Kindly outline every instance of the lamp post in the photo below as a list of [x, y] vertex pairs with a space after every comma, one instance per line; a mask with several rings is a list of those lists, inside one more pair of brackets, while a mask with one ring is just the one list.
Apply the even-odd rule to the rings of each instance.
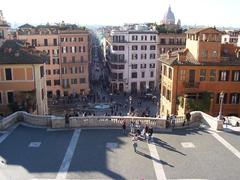
[[129, 96], [129, 110], [128, 114], [130, 115], [131, 111], [131, 108], [132, 96]]
[[224, 119], [221, 117], [223, 116], [222, 113], [222, 108], [224, 96], [224, 92], [222, 91], [220, 94], [219, 99], [220, 97], [220, 107], [219, 116], [219, 120], [220, 120]]

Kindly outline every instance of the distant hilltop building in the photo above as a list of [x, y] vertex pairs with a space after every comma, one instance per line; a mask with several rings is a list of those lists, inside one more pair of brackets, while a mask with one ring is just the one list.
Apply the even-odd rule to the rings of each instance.
[[1, 39], [5, 39], [9, 38], [10, 34], [10, 26], [4, 19], [3, 14], [1, 9], [0, 11], [0, 41]]
[[179, 18], [176, 24], [175, 17], [175, 16], [171, 9], [171, 6], [169, 5], [167, 12], [165, 12], [164, 16], [160, 23], [160, 25], [164, 25], [169, 28], [172, 29], [179, 29], [181, 26], [181, 22]]

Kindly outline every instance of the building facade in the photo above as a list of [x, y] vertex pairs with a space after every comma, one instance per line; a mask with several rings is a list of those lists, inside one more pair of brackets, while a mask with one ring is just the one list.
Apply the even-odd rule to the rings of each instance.
[[47, 92], [49, 98], [55, 97], [66, 96], [73, 94], [88, 94], [89, 90], [89, 68], [90, 54], [89, 35], [88, 31], [77, 27], [73, 25], [71, 26], [60, 25], [58, 26], [42, 26], [34, 27], [30, 25], [26, 24], [21, 26], [17, 32], [17, 39], [24, 40], [28, 42], [32, 46], [39, 50], [44, 52], [50, 56], [49, 62], [45, 65], [46, 72], [46, 76]]
[[36, 52], [32, 49], [25, 47], [21, 42], [13, 40], [6, 40], [0, 49], [0, 114], [6, 115], [15, 111], [19, 110], [23, 110], [32, 113], [42, 115], [48, 114], [46, 83], [46, 80], [44, 74], [44, 61], [48, 58], [40, 53], [41, 52]]
[[152, 30], [112, 30], [110, 36], [111, 37], [106, 38], [106, 58], [110, 72], [109, 80], [111, 89], [114, 92], [118, 91], [123, 92], [130, 92], [132, 93], [152, 91], [156, 89], [156, 71], [157, 49], [157, 32]]
[[220, 32], [214, 28], [202, 28], [197, 29], [190, 29], [187, 33], [187, 38], [186, 49], [181, 51], [171, 52], [160, 57], [162, 64], [161, 96], [160, 115], [175, 114], [183, 115], [187, 110], [202, 110], [212, 115], [217, 116], [219, 113], [221, 99], [220, 94], [224, 92], [223, 103], [223, 115], [240, 115], [240, 108], [239, 104], [240, 92], [240, 59], [239, 48], [231, 44], [223, 45], [221, 43], [221, 32]]

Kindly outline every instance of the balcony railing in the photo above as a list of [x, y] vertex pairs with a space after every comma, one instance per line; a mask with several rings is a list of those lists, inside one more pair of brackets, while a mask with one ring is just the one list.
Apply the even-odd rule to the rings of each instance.
[[185, 88], [199, 88], [200, 82], [183, 82], [184, 89]]

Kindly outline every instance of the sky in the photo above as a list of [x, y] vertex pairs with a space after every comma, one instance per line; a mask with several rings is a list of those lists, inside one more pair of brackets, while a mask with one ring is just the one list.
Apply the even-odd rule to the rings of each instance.
[[125, 23], [129, 23], [160, 22], [169, 5], [170, 4], [175, 15], [175, 20], [180, 19], [183, 25], [199, 25], [224, 27], [240, 27], [240, 15], [239, 10], [240, 4], [240, 0], [163, 0], [63, 0], [1, 0], [0, 8], [3, 12], [5, 19], [13, 26], [17, 24], [20, 25], [25, 23], [29, 23], [34, 25], [50, 23], [51, 24], [58, 22], [64, 21], [68, 23], [74, 23], [82, 25], [122, 25]]

